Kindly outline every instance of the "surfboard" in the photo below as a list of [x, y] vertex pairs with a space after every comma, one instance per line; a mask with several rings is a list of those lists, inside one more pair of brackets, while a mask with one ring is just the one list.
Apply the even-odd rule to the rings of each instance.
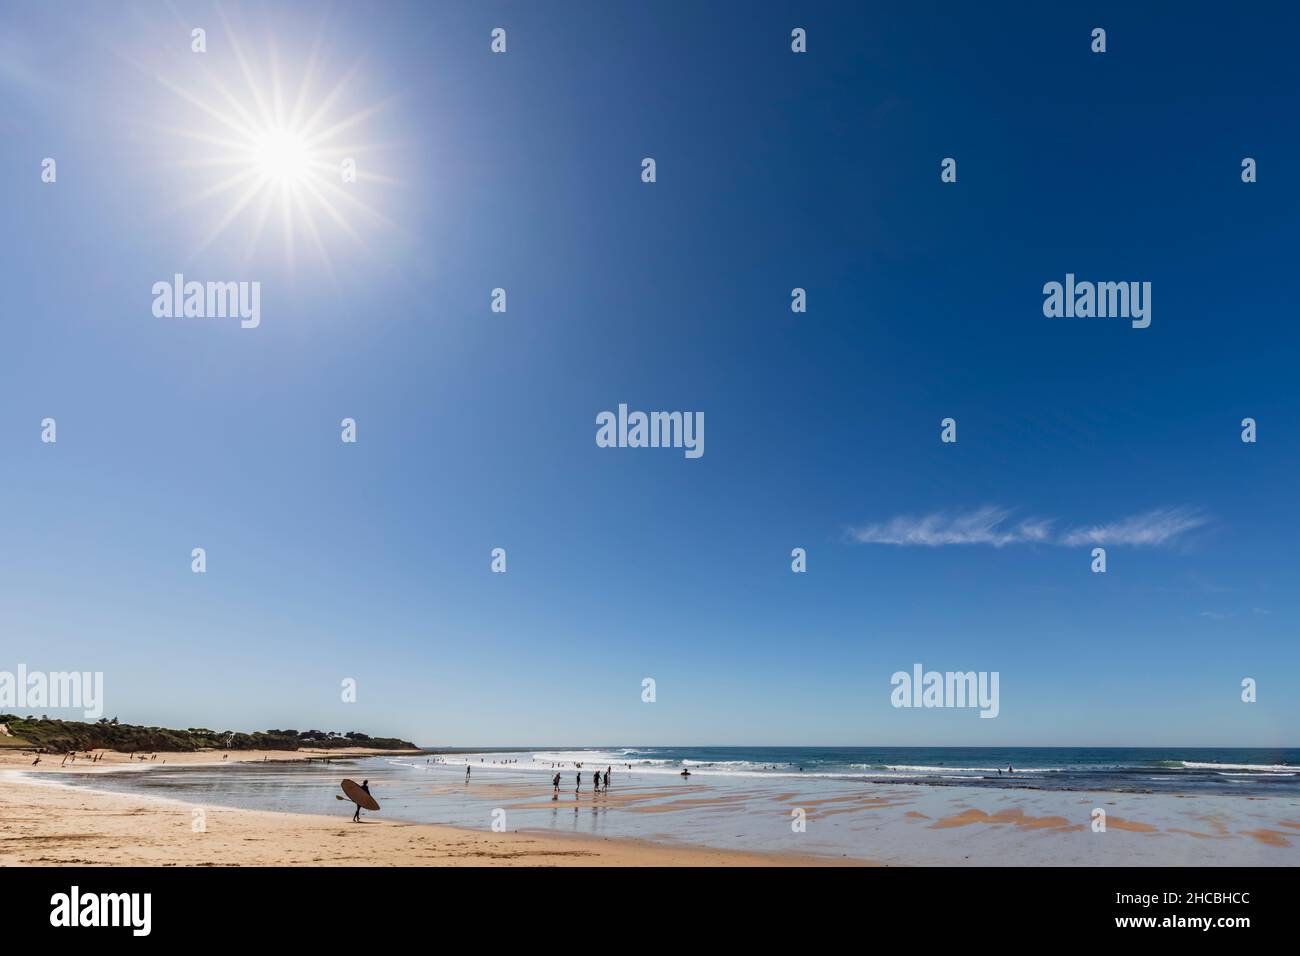
[[348, 799], [365, 809], [372, 811], [380, 811], [380, 806], [374, 798], [364, 790], [361, 786], [351, 779], [343, 779], [341, 786]]

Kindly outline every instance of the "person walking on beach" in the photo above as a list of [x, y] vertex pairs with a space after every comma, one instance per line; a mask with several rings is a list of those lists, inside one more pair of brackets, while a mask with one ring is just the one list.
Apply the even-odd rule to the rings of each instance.
[[471, 767], [467, 763], [466, 769], [465, 780], [466, 784], [470, 782], [471, 771]]
[[606, 792], [608, 791], [610, 779], [610, 772], [613, 767], [607, 767], [605, 774], [604, 780], [604, 784]]
[[560, 773], [557, 771], [553, 778], [553, 799], [558, 799], [558, 794], [561, 777]]
[[[359, 817], [360, 817], [361, 805], [357, 803], [356, 808], [354, 813], [353, 822], [360, 822]], [[368, 779], [363, 781], [361, 788], [368, 796], [370, 793], [368, 786]]]
[[575, 795], [580, 792], [581, 782], [581, 773], [579, 770], [576, 774], [575, 783]]

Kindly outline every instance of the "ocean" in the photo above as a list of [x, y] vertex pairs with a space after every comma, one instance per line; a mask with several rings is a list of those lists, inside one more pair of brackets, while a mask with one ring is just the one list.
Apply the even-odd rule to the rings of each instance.
[[640, 773], [678, 775], [684, 770], [706, 777], [718, 775], [763, 777], [800, 776], [920, 785], [1129, 792], [1300, 793], [1300, 749], [1192, 748], [956, 748], [701, 747], [607, 747], [448, 751], [433, 751], [450, 764], [494, 765], [509, 759], [515, 769], [551, 771], [557, 763], [567, 770], [580, 761], [591, 768], [611, 766]]

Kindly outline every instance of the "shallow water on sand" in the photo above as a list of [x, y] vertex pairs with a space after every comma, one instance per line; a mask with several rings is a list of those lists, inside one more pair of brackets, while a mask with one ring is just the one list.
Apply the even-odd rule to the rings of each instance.
[[[378, 817], [490, 831], [498, 819], [508, 831], [529, 830], [765, 851], [844, 856], [894, 864], [1032, 864], [1087, 865], [1227, 864], [1300, 865], [1300, 796], [1250, 797], [1212, 793], [1188, 795], [998, 789], [963, 786], [904, 786], [822, 776], [694, 774], [689, 778], [647, 770], [615, 770], [607, 793], [592, 793], [590, 766], [584, 768], [582, 788], [574, 794], [574, 769], [563, 769], [560, 793], [553, 796], [549, 766], [494, 763], [510, 755], [471, 756], [472, 776], [466, 782], [464, 754], [455, 765], [421, 757], [383, 756], [331, 762], [240, 763], [59, 776], [65, 782], [119, 792], [145, 793], [195, 804], [332, 815], [345, 822], [354, 809], [350, 802], [336, 800], [342, 778], [365, 779], [382, 806]], [[1109, 824], [1105, 833], [1094, 832], [1092, 823], [1096, 809], [1105, 810]]]

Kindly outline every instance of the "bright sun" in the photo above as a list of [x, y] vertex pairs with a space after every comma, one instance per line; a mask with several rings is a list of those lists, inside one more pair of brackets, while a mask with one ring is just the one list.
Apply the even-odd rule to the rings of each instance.
[[[392, 147], [364, 136], [368, 121], [388, 106], [387, 100], [344, 108], [358, 81], [357, 64], [337, 75], [331, 87], [317, 87], [329, 60], [318, 46], [300, 67], [297, 84], [285, 84], [274, 44], [264, 56], [254, 55], [227, 23], [225, 40], [238, 67], [235, 86], [227, 85], [232, 76], [205, 69], [200, 58], [185, 57], [176, 82], [159, 71], [156, 78], [188, 104], [190, 126], [163, 125], [162, 130], [192, 144], [190, 153], [171, 164], [202, 170], [203, 179], [169, 213], [204, 205], [214, 214], [211, 225], [192, 254], [196, 255], [242, 219], [250, 225], [242, 250], [247, 262], [262, 252], [267, 232], [282, 232], [285, 252], [291, 265], [300, 244], [314, 250], [332, 272], [326, 245], [331, 232], [345, 235], [364, 251], [369, 245], [356, 230], [363, 226], [392, 228], [396, 226], [365, 201], [360, 183], [400, 185], [374, 168], [375, 153]], [[272, 230], [272, 220], [279, 220], [280, 230]]]
[[299, 182], [306, 176], [314, 161], [307, 143], [301, 135], [290, 130], [270, 129], [257, 136], [253, 148], [254, 160], [264, 177], [282, 184], [293, 184]]

